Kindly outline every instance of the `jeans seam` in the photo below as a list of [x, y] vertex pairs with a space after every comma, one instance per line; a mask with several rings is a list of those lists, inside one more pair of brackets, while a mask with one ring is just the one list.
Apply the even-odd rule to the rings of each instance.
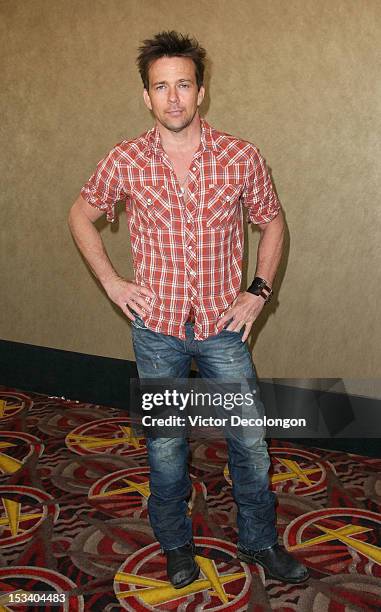
[[274, 546], [278, 543], [278, 539], [276, 539], [274, 543], [271, 545], [270, 546], [262, 547], [259, 549], [253, 549], [249, 548], [243, 544], [239, 542], [238, 541], [237, 547], [240, 548], [241, 548], [242, 552], [254, 553], [255, 554], [263, 551], [268, 550]]
[[164, 553], [172, 550], [176, 550], [176, 549], [191, 543], [193, 542], [193, 539], [189, 540], [188, 538], [184, 543], [169, 549], [168, 548], [164, 549], [161, 545], [161, 551]]

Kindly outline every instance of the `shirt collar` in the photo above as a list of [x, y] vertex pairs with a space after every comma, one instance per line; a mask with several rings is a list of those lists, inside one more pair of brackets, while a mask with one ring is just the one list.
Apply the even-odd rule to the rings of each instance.
[[201, 118], [201, 141], [203, 150], [212, 150], [218, 153], [219, 149], [219, 146], [215, 137], [213, 128], [208, 124], [206, 120]]
[[[201, 126], [201, 150], [203, 151], [212, 150], [216, 152], [219, 151], [219, 146], [214, 136], [214, 129], [209, 125], [205, 119], [201, 118], [200, 120]], [[156, 154], [163, 153], [163, 149], [161, 143], [159, 130], [157, 126], [155, 126], [146, 133], [146, 144], [147, 142], [146, 153], [150, 155], [155, 152]]]

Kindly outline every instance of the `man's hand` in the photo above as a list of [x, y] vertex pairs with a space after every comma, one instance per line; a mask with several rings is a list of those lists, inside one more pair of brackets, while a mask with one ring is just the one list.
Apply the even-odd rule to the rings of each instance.
[[104, 284], [105, 290], [108, 296], [123, 312], [132, 322], [136, 319], [131, 312], [130, 308], [137, 312], [140, 316], [151, 310], [151, 305], [143, 298], [155, 298], [155, 294], [149, 289], [126, 280], [120, 277], [116, 277]]
[[266, 301], [262, 297], [246, 292], [242, 292], [237, 297], [229, 309], [219, 321], [217, 325], [219, 332], [229, 320], [233, 319], [226, 329], [232, 331], [239, 332], [244, 324], [245, 328], [242, 338], [242, 342], [245, 342], [249, 335], [253, 323], [260, 313]]

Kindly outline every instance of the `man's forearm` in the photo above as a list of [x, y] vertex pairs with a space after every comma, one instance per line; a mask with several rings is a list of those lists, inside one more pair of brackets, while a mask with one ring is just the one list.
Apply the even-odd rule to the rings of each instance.
[[139, 286], [134, 282], [124, 279], [117, 274], [108, 256], [99, 232], [94, 226], [94, 222], [103, 214], [98, 211], [93, 210], [80, 196], [71, 208], [68, 221], [74, 240], [89, 266], [104, 288], [110, 300], [116, 304], [129, 319], [133, 321], [135, 317], [131, 310], [132, 308], [141, 316], [151, 308], [149, 301], [155, 298], [155, 294], [147, 287]]
[[94, 227], [93, 222], [84, 215], [79, 212], [72, 210], [69, 216], [69, 226], [75, 241], [78, 247], [90, 268], [105, 289], [110, 281], [114, 280], [119, 277], [112, 264], [109, 258], [98, 230]]
[[284, 222], [282, 212], [280, 212], [277, 217], [266, 226], [264, 225], [261, 226], [261, 234], [258, 246], [257, 257], [257, 263], [255, 276], [262, 278], [272, 285], [274, 279], [278, 268], [282, 253], [283, 248], [284, 230]]

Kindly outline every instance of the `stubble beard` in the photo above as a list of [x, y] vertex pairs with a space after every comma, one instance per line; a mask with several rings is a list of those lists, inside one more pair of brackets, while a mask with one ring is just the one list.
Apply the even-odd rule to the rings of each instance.
[[186, 117], [183, 122], [179, 125], [174, 125], [169, 123], [164, 120], [157, 118], [164, 127], [170, 131], [176, 133], [180, 132], [189, 126], [192, 122], [196, 114], [198, 109], [196, 108], [194, 112], [191, 116]]

